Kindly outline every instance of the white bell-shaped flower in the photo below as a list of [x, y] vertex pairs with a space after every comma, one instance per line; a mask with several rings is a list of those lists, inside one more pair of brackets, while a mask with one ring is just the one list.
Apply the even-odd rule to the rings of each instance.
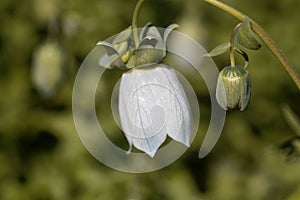
[[133, 145], [138, 149], [143, 151], [152, 157], [154, 156], [160, 146], [166, 139], [167, 135], [173, 139], [189, 147], [190, 143], [191, 131], [193, 122], [191, 108], [187, 97], [181, 83], [178, 79], [174, 70], [167, 65], [159, 64], [155, 64], [148, 67], [135, 68], [123, 74], [121, 80], [119, 92], [119, 110], [121, 125], [127, 139], [131, 147]]
[[175, 23], [164, 29], [159, 29], [149, 23], [141, 29], [137, 30], [139, 34], [138, 42], [134, 45], [131, 28], [127, 29], [116, 36], [111, 43], [104, 41], [98, 42], [98, 45], [103, 47], [107, 52], [99, 60], [99, 65], [106, 68], [117, 68], [129, 70], [122, 75], [119, 91], [119, 111], [121, 126], [129, 143], [130, 147], [129, 151], [130, 153], [132, 145], [138, 149], [153, 157], [162, 143], [166, 140], [167, 136], [189, 147], [193, 124], [192, 114], [189, 102], [181, 83], [178, 79], [176, 73], [171, 67], [161, 64], [167, 53], [167, 39], [172, 30], [178, 27]]

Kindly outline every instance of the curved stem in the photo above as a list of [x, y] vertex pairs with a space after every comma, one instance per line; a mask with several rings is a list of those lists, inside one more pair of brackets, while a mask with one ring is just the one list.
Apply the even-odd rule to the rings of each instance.
[[[261, 28], [259, 24], [254, 21], [254, 20], [250, 19], [251, 26], [253, 30], [264, 42], [278, 59], [286, 70], [300, 91], [300, 76], [298, 72], [296, 70], [291, 64], [288, 60], [287, 58], [277, 45], [274, 42], [266, 32]], [[241, 21], [243, 21], [247, 16], [241, 12], [219, 1], [215, 0], [202, 0], [212, 5], [221, 9], [235, 17]]]
[[135, 47], [138, 48], [139, 42], [138, 36], [137, 23], [138, 15], [141, 7], [144, 1], [145, 0], [138, 0], [138, 1], [135, 7], [133, 15], [132, 23], [133, 35], [134, 39]]
[[235, 67], [235, 62], [234, 53], [234, 49], [233, 51], [234, 48], [231, 44], [230, 49], [230, 65], [233, 67]]
[[235, 65], [234, 50], [234, 44], [235, 46], [234, 42], [236, 34], [241, 25], [241, 23], [238, 23], [232, 31], [230, 39], [230, 62], [232, 67], [236, 66]]

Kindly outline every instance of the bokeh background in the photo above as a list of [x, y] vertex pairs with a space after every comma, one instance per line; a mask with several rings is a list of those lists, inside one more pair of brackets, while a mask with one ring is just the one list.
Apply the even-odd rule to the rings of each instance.
[[[0, 5], [0, 168], [0, 199], [7, 200], [112, 200], [117, 199], [146, 200], [167, 199], [240, 200], [281, 199], [300, 200], [300, 144], [299, 140], [300, 132], [296, 116], [300, 116], [300, 96], [299, 91], [283, 68], [270, 51], [264, 46], [257, 52], [248, 51], [250, 58], [249, 70], [252, 80], [252, 95], [251, 102], [247, 110], [243, 112], [236, 111], [228, 113], [225, 126], [220, 139], [211, 153], [201, 160], [196, 156], [210, 120], [210, 103], [208, 91], [201, 81], [195, 89], [199, 102], [201, 113], [201, 122], [198, 134], [191, 147], [181, 158], [171, 165], [158, 171], [145, 174], [129, 174], [113, 170], [100, 163], [89, 154], [80, 141], [76, 131], [72, 116], [72, 89], [76, 74], [83, 60], [99, 40], [104, 40], [126, 28], [131, 24], [131, 17], [136, 0], [26, 0], [1, 0]], [[164, 27], [172, 23], [180, 24], [180, 31], [193, 38], [209, 50], [215, 46], [229, 40], [230, 32], [238, 22], [235, 18], [216, 8], [199, 0], [146, 0], [140, 13], [139, 22], [140, 27], [150, 20], [155, 26]], [[253, 1], [223, 0], [227, 3], [241, 10], [259, 22], [284, 51], [300, 72], [299, 48], [300, 40], [299, 10], [300, 0], [269, 0]], [[109, 132], [112, 141], [125, 149], [129, 146], [114, 121], [104, 119], [103, 124]], [[122, 73], [113, 69], [111, 73], [107, 72], [105, 85], [110, 86]], [[220, 69], [229, 64], [229, 56], [225, 54], [214, 59]], [[111, 115], [109, 107], [101, 97], [105, 95], [105, 91], [97, 96], [98, 104], [109, 108], [98, 115]], [[192, 82], [194, 77], [185, 77]], [[52, 77], [47, 81], [46, 76]]]

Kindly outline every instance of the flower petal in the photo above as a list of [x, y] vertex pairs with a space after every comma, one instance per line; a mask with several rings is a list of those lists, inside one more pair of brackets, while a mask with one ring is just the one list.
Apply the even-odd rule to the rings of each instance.
[[169, 113], [167, 120], [167, 124], [173, 124], [167, 127], [167, 134], [173, 139], [184, 144], [189, 147], [190, 145], [191, 130], [193, 120], [192, 119], [191, 108], [187, 97], [183, 88], [174, 71], [170, 68], [167, 70], [163, 68], [159, 68], [169, 82], [169, 86], [172, 91], [171, 95], [173, 95], [169, 97], [170, 102], [167, 102], [168, 106], [165, 107], [167, 113]]
[[147, 138], [146, 140], [142, 138], [137, 138], [133, 137], [130, 135], [125, 135], [128, 141], [130, 141], [129, 144], [130, 144], [130, 148], [128, 152], [130, 153], [131, 149], [131, 145], [134, 144], [134, 146], [138, 149], [143, 151], [149, 155], [150, 157], [154, 157], [160, 145], [166, 140], [167, 134], [162, 134], [164, 133], [151, 137]]
[[143, 151], [152, 157], [166, 138], [167, 134], [175, 140], [189, 146], [189, 142], [191, 134], [192, 120], [190, 106], [184, 91], [174, 71], [166, 65], [159, 64], [146, 68], [138, 68], [123, 74], [120, 85], [119, 98], [119, 109], [121, 125], [127, 139], [130, 145], [132, 144], [137, 148]]

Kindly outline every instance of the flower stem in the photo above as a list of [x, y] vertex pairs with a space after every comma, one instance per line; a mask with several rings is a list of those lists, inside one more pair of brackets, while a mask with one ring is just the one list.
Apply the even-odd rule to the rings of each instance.
[[139, 42], [138, 36], [137, 23], [138, 15], [141, 7], [144, 1], [145, 0], [138, 0], [134, 10], [132, 22], [133, 35], [134, 39], [135, 47], [138, 48]]
[[[286, 70], [287, 71], [289, 75], [297, 86], [300, 91], [300, 75], [288, 60], [287, 58], [282, 51], [274, 42], [267, 33], [263, 30], [259, 24], [254, 21], [254, 20], [250, 19], [251, 26], [253, 30], [264, 42], [278, 59]], [[247, 16], [241, 12], [217, 0], [202, 0], [216, 7], [221, 9], [235, 17], [241, 21], [243, 21]]]
[[234, 42], [236, 34], [241, 25], [241, 23], [238, 23], [232, 31], [230, 39], [230, 62], [232, 67], [235, 67], [235, 63], [234, 52], [234, 44], [235, 46]]

